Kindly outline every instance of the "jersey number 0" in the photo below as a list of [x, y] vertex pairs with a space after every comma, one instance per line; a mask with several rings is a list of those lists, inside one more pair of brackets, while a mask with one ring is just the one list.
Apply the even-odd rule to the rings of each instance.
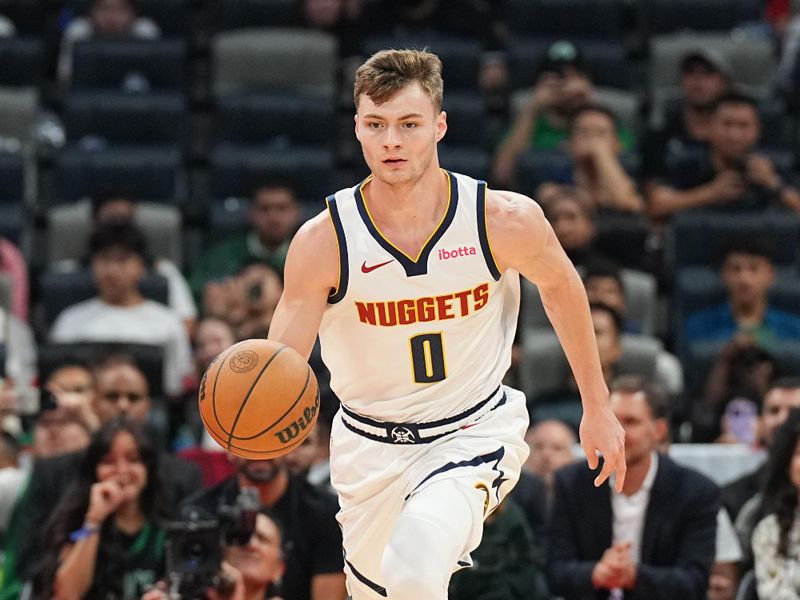
[[442, 333], [427, 333], [417, 335], [410, 338], [410, 343], [412, 362], [413, 378], [416, 383], [431, 383], [441, 381], [446, 378], [446, 369]]

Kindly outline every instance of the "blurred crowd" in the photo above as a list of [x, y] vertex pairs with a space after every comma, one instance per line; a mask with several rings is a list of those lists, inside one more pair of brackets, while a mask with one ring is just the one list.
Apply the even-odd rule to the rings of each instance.
[[[287, 247], [299, 225], [324, 208], [324, 197], [367, 176], [353, 129], [353, 69], [372, 52], [385, 47], [427, 47], [443, 59], [449, 130], [439, 149], [441, 166], [535, 198], [584, 281], [612, 404], [627, 433], [628, 478], [622, 494], [592, 486], [592, 473], [573, 459], [581, 412], [578, 390], [534, 286], [525, 284], [514, 359], [506, 381], [526, 392], [531, 419], [529, 464], [510, 498], [490, 518], [473, 567], [452, 577], [451, 599], [709, 598], [713, 600], [800, 598], [800, 445], [800, 137], [800, 6], [790, 0], [145, 0], [0, 0], [0, 301], [0, 526], [3, 547], [0, 598], [166, 598], [175, 565], [168, 560], [170, 525], [194, 511], [213, 516], [246, 489], [256, 489], [260, 507], [251, 536], [226, 545], [210, 598], [345, 599], [341, 540], [327, 466], [328, 433], [338, 406], [317, 348], [311, 358], [322, 392], [321, 421], [304, 444], [284, 458], [260, 462], [229, 457], [204, 431], [196, 407], [198, 382], [215, 356], [239, 340], [265, 336], [280, 294]], [[730, 472], [701, 467], [725, 456]]]

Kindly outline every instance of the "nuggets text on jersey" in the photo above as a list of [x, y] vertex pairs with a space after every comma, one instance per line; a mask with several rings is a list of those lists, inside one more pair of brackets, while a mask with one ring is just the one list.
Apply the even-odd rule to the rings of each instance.
[[444, 295], [420, 297], [422, 298], [371, 302], [354, 301], [360, 322], [368, 325], [387, 327], [413, 324], [419, 322], [426, 322], [464, 317], [483, 308], [487, 304], [489, 297], [489, 283], [483, 283], [474, 288]]

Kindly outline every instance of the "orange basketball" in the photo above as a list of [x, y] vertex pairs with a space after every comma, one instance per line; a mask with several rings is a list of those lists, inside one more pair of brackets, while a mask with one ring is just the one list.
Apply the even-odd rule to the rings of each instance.
[[316, 422], [319, 409], [319, 391], [315, 375], [305, 360], [294, 350], [275, 341], [263, 339], [248, 339], [233, 345], [214, 359], [201, 380], [199, 392], [199, 411], [206, 430], [220, 445], [236, 455], [250, 459], [270, 459], [286, 454], [302, 443]]

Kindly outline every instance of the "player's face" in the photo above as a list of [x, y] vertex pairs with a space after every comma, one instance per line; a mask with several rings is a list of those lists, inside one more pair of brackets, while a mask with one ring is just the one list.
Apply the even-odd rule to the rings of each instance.
[[231, 546], [226, 549], [226, 560], [242, 573], [244, 579], [252, 584], [263, 586], [279, 581], [283, 574], [284, 568], [282, 557], [280, 531], [274, 522], [263, 514], [258, 514], [256, 518], [255, 530], [248, 543], [243, 546]]
[[138, 496], [147, 484], [147, 470], [142, 460], [139, 448], [134, 437], [128, 431], [120, 431], [114, 438], [109, 450], [96, 467], [97, 481], [115, 480], [124, 488], [130, 489], [131, 496]]
[[428, 169], [438, 168], [436, 145], [443, 137], [447, 129], [445, 112], [437, 111], [432, 100], [417, 82], [406, 86], [384, 103], [377, 105], [366, 95], [361, 96], [355, 118], [355, 133], [360, 143], [365, 160], [375, 178], [389, 185], [406, 185], [415, 183]]

